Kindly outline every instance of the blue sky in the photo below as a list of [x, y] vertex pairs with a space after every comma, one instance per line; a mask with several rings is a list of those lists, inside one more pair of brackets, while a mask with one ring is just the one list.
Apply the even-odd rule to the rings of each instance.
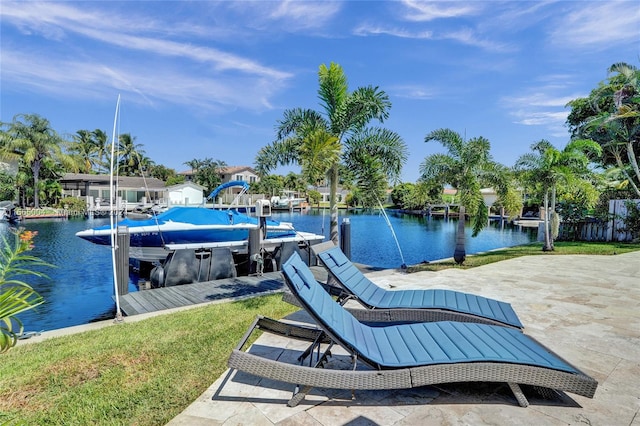
[[[0, 6], [1, 43], [0, 74], [0, 121], [9, 122], [18, 113], [36, 113], [48, 119], [59, 133], [68, 136], [81, 129], [101, 129], [111, 136], [117, 96], [121, 95], [120, 133], [130, 133], [154, 162], [179, 170], [186, 170], [185, 161], [208, 158], [225, 161], [229, 165], [253, 165], [257, 150], [273, 141], [275, 125], [285, 109], [300, 107], [320, 110], [317, 94], [318, 65], [335, 61], [344, 68], [352, 90], [359, 86], [376, 85], [389, 94], [392, 105], [390, 118], [381, 125], [402, 135], [411, 155], [403, 170], [403, 181], [415, 182], [424, 156], [443, 150], [436, 142], [424, 143], [425, 134], [439, 128], [449, 128], [469, 138], [483, 136], [491, 141], [493, 158], [509, 167], [537, 141], [545, 138], [561, 149], [568, 140], [566, 102], [586, 95], [607, 77], [607, 68], [618, 61], [640, 66], [640, 7], [636, 1], [446, 1], [342, 1], [322, 2], [300, 1], [56, 1], [44, 2], [3, 0]], [[283, 174], [296, 167], [276, 170]]]

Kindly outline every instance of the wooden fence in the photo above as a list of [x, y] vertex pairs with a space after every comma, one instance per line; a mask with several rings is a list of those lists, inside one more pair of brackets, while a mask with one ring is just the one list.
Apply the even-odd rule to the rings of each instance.
[[[558, 236], [556, 240], [561, 241], [612, 241], [611, 223], [601, 222], [580, 222], [576, 223], [561, 223]], [[626, 241], [626, 234], [623, 240], [619, 241]]]
[[634, 237], [627, 229], [625, 223], [625, 219], [627, 215], [627, 203], [632, 202], [640, 206], [640, 200], [610, 200], [609, 205], [609, 214], [610, 220], [606, 221], [585, 221], [574, 223], [561, 223], [557, 240], [563, 241], [632, 241]]

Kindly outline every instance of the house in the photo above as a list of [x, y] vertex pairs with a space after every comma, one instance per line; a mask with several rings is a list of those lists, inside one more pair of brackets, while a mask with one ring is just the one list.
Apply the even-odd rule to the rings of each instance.
[[[321, 194], [321, 202], [330, 202], [330, 188], [327, 186], [320, 186], [322, 187], [313, 188]], [[337, 190], [336, 199], [337, 203], [341, 203], [345, 201], [346, 196], [351, 192], [338, 186]]]
[[203, 205], [205, 200], [204, 197], [204, 192], [206, 188], [193, 182], [189, 181], [187, 182], [167, 187], [169, 207], [178, 206], [194, 206]]
[[[246, 166], [226, 166], [218, 170], [222, 185], [223, 184], [232, 181], [242, 181], [246, 182], [250, 185], [254, 184], [260, 180], [260, 178], [257, 173], [252, 167]], [[241, 191], [241, 187], [228, 187], [221, 194], [222, 199], [228, 201], [227, 198], [231, 199]], [[193, 169], [177, 173], [179, 175], [184, 176], [186, 182], [192, 182], [195, 172]], [[226, 194], [230, 197], [225, 197]]]
[[[127, 176], [116, 176], [117, 198], [129, 206], [158, 204], [163, 206], [167, 204], [168, 197], [167, 190], [164, 182], [156, 178], [131, 177]], [[110, 189], [110, 176], [78, 173], [66, 173], [60, 180], [63, 197], [84, 198], [90, 207], [105, 205], [109, 205]]]

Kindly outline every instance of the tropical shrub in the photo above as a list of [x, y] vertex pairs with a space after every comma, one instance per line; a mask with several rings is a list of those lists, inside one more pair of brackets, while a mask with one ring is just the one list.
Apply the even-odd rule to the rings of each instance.
[[66, 209], [72, 212], [78, 212], [82, 213], [86, 211], [87, 206], [86, 205], [86, 201], [82, 199], [73, 197], [65, 197], [58, 202], [54, 207], [59, 208]]
[[319, 204], [322, 199], [322, 194], [318, 191], [314, 190], [310, 190], [306, 192], [308, 193], [307, 194], [311, 203], [314, 204], [319, 205]]
[[5, 352], [15, 345], [23, 332], [23, 324], [16, 316], [43, 303], [44, 299], [29, 285], [18, 278], [30, 275], [44, 277], [43, 273], [32, 268], [38, 266], [52, 266], [34, 256], [27, 254], [34, 247], [33, 240], [38, 232], [24, 230], [24, 228], [10, 230], [14, 238], [12, 243], [4, 235], [1, 240], [0, 255], [0, 353]]
[[392, 191], [390, 195], [391, 199], [395, 206], [402, 208], [406, 208], [407, 203], [413, 190], [415, 185], [412, 183], [402, 183], [395, 186]]

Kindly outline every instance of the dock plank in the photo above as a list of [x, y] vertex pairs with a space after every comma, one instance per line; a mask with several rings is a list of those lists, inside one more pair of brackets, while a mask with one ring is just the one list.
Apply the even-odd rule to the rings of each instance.
[[180, 307], [225, 300], [231, 300], [284, 291], [285, 285], [280, 272], [269, 272], [259, 276], [246, 276], [161, 288], [134, 292], [120, 296], [120, 303], [122, 312], [128, 316]]

